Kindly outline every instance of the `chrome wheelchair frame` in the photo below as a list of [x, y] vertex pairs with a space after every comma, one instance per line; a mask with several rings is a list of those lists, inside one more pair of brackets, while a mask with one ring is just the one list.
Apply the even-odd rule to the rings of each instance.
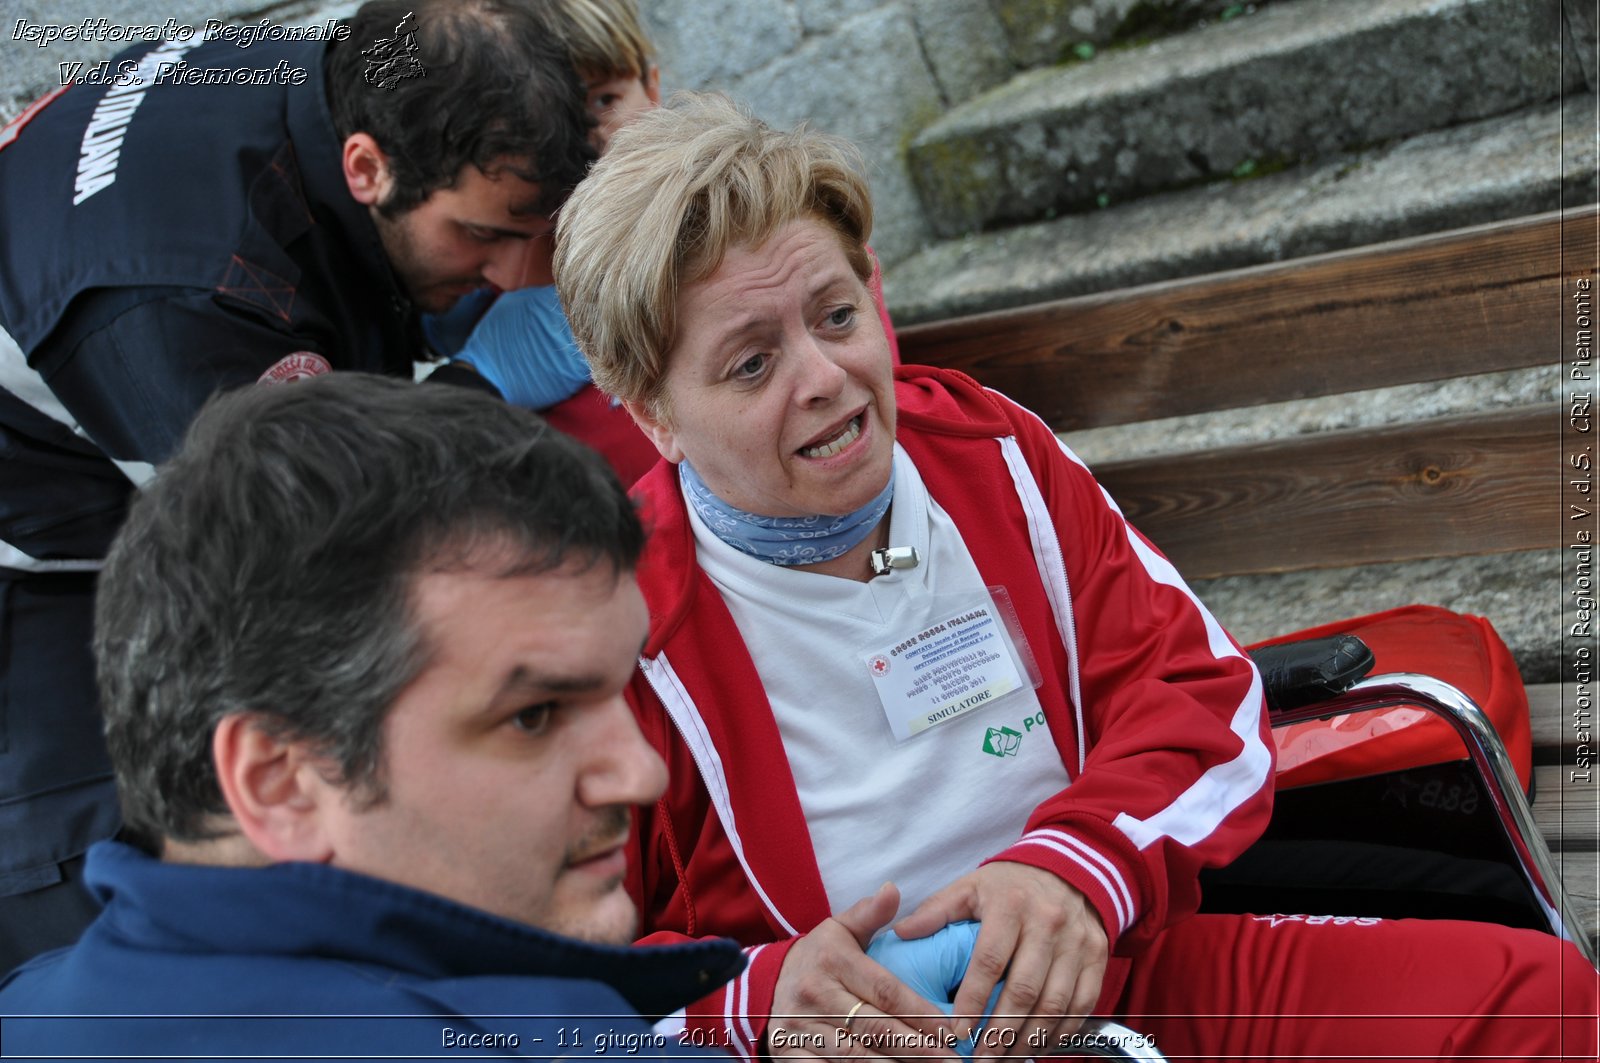
[[[1522, 880], [1536, 899], [1551, 933], [1574, 944], [1591, 964], [1600, 967], [1594, 939], [1585, 932], [1563, 887], [1550, 848], [1539, 828], [1503, 742], [1486, 713], [1474, 700], [1452, 685], [1429, 676], [1411, 673], [1390, 673], [1360, 679], [1341, 692], [1303, 706], [1271, 708], [1269, 718], [1272, 729], [1404, 705], [1420, 708], [1445, 721], [1459, 737], [1496, 814], [1496, 818], [1517, 861]], [[1075, 1055], [1115, 1059], [1157, 1061], [1166, 1058], [1132, 1029], [1110, 1020], [1091, 1019], [1083, 1026], [1083, 1045], [1075, 1050]]]

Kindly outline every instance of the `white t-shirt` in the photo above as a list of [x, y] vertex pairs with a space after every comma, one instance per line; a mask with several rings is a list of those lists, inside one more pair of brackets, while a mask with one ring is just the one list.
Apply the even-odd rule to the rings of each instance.
[[932, 626], [989, 599], [980, 574], [953, 522], [932, 499], [908, 455], [896, 446], [889, 546], [915, 546], [922, 562], [864, 582], [770, 565], [722, 543], [689, 508], [700, 564], [719, 590], [743, 636], [774, 712], [832, 910], [837, 913], [892, 879], [902, 892], [902, 914], [1020, 837], [1032, 808], [1070, 783], [1025, 670], [1019, 689], [900, 741], [893, 734], [868, 661]]

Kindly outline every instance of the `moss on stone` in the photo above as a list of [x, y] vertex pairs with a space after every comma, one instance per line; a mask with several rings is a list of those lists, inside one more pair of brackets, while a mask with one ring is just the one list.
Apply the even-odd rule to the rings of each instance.
[[1255, 0], [1247, 4], [1231, 0], [1140, 0], [1127, 14], [1111, 35], [1112, 42], [1144, 43], [1187, 30], [1205, 20], [1230, 21], [1261, 7], [1270, 0]]
[[975, 138], [954, 137], [940, 139], [911, 147], [908, 152], [908, 168], [913, 175], [929, 215], [940, 229], [947, 232], [956, 227], [965, 230], [981, 227], [990, 210], [997, 183], [984, 174], [994, 154]]
[[1248, 159], [1236, 166], [1228, 176], [1232, 180], [1236, 182], [1259, 179], [1279, 173], [1296, 164], [1300, 160], [1295, 156], [1284, 153], [1260, 158]]

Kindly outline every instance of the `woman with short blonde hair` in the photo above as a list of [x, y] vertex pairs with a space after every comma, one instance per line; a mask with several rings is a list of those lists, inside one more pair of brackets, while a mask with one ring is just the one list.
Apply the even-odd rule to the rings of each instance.
[[805, 130], [782, 134], [751, 120], [723, 96], [693, 97], [694, 109], [671, 108], [619, 133], [613, 143], [634, 145], [606, 168], [606, 181], [581, 183], [560, 214], [557, 260], [564, 305], [600, 388], [622, 400], [658, 404], [664, 360], [675, 333], [678, 291], [713, 272], [731, 245], [761, 243], [777, 229], [799, 217], [816, 216], [838, 232], [847, 261], [865, 284], [874, 268], [865, 244], [872, 227], [872, 208], [859, 151], [847, 141]]
[[[1594, 1047], [1594, 971], [1573, 946], [1533, 932], [1467, 923], [1197, 915], [1199, 870], [1228, 862], [1260, 835], [1271, 811], [1273, 760], [1258, 673], [1164, 558], [1130, 526], [1083, 466], [1032, 413], [958, 373], [914, 366], [896, 368], [867, 287], [871, 210], [857, 160], [842, 142], [811, 131], [775, 132], [720, 98], [680, 99], [626, 129], [562, 211], [556, 270], [561, 297], [598, 383], [619, 397], [664, 457], [633, 491], [650, 537], [638, 574], [653, 620], [629, 696], [643, 731], [669, 765], [668, 793], [640, 819], [627, 879], [650, 943], [721, 934], [746, 945], [749, 967], [736, 982], [687, 1009], [692, 1044], [727, 1046], [741, 1054], [916, 1057], [944, 1053], [993, 1004], [977, 1055], [1023, 1057], [1070, 1049], [1083, 1014], [1128, 1014], [1167, 1053], [1216, 1057], [1534, 1055]], [[927, 959], [937, 976], [904, 983], [903, 945]], [[1572, 1021], [1483, 1019], [1562, 1013]]]

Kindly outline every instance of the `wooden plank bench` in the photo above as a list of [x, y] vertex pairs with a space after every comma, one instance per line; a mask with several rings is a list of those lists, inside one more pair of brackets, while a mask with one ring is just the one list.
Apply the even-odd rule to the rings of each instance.
[[[1566, 215], [1550, 214], [1288, 262], [909, 327], [898, 334], [904, 360], [957, 368], [1023, 402], [1061, 432], [1557, 363], [1563, 354], [1558, 332], [1563, 287], [1593, 255], [1595, 207]], [[1542, 405], [1369, 431], [1331, 432], [1287, 441], [1096, 465], [1097, 474], [1129, 516], [1191, 578], [1556, 546], [1560, 525], [1550, 466], [1563, 411]]]
[[[905, 328], [899, 335], [904, 360], [958, 368], [1028, 405], [1059, 433], [1564, 363], [1572, 352], [1562, 307], [1577, 279], [1600, 272], [1600, 213], [1588, 207], [1325, 255]], [[1543, 403], [1405, 423], [1097, 463], [1094, 471], [1132, 521], [1192, 579], [1563, 547], [1571, 490], [1563, 494], [1565, 408]], [[1530, 687], [1536, 749], [1536, 814], [1591, 933], [1600, 923], [1600, 766], [1591, 782], [1573, 782], [1576, 733], [1559, 683]]]

